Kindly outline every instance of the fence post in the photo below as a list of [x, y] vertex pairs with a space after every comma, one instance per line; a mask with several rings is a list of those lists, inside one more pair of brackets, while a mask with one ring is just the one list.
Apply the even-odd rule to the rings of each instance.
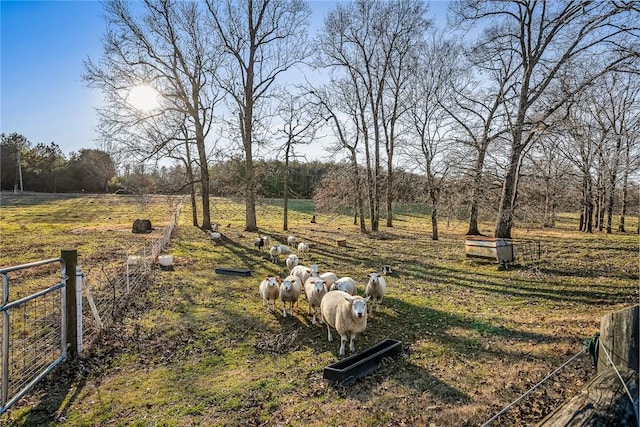
[[82, 290], [83, 274], [80, 266], [76, 266], [76, 295], [77, 331], [77, 351], [79, 356], [82, 356], [83, 336], [82, 329], [83, 325], [82, 294]]
[[77, 338], [77, 320], [76, 285], [77, 249], [71, 250], [61, 250], [61, 257], [65, 264], [66, 283], [65, 290], [66, 303], [65, 320], [66, 324], [65, 326], [67, 338], [67, 346], [68, 356], [71, 360], [77, 356], [78, 341]]
[[[640, 345], [639, 340], [640, 318], [639, 314], [640, 306], [635, 304], [635, 306], [605, 315], [601, 320], [600, 336], [599, 338], [600, 344], [604, 346], [611, 355], [613, 362], [618, 369], [630, 369], [638, 371], [639, 363], [639, 349]], [[610, 364], [604, 352], [599, 352], [597, 368], [598, 373], [608, 368]]]

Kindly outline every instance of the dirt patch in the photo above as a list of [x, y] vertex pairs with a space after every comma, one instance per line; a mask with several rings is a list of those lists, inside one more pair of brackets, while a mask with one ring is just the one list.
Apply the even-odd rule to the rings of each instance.
[[[107, 225], [102, 225], [81, 227], [73, 229], [70, 232], [73, 234], [81, 235], [107, 231], [120, 232], [132, 233], [131, 224], [109, 224]], [[167, 221], [162, 223], [156, 223], [151, 233], [146, 236], [158, 237], [156, 236], [167, 227], [169, 223]]]

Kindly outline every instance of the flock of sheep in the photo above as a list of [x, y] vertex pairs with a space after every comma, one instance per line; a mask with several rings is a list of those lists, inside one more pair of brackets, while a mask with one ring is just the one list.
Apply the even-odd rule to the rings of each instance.
[[[279, 262], [280, 255], [287, 255], [286, 265], [290, 273], [283, 280], [278, 276], [267, 277], [259, 283], [259, 291], [267, 310], [277, 310], [277, 301], [280, 300], [282, 305], [282, 316], [287, 318], [287, 308], [290, 316], [293, 316], [294, 306], [304, 292], [309, 307], [308, 312], [312, 317], [312, 324], [316, 324], [316, 316], [320, 317], [318, 322], [327, 324], [328, 342], [332, 341], [331, 328], [335, 329], [341, 337], [340, 356], [345, 355], [346, 341], [350, 339], [349, 351], [355, 351], [354, 341], [357, 335], [365, 330], [367, 323], [367, 313], [373, 309], [378, 310], [386, 291], [386, 281], [383, 274], [371, 273], [365, 289], [365, 298], [357, 295], [356, 281], [350, 277], [339, 277], [333, 272], [320, 273], [317, 265], [313, 264], [308, 267], [300, 264], [298, 255], [310, 252], [308, 244], [301, 242], [297, 245], [298, 256], [288, 247], [296, 243], [296, 236], [288, 236], [287, 245], [277, 244], [269, 249], [270, 260], [275, 263]], [[254, 240], [254, 246], [260, 250], [269, 246], [270, 238], [265, 235]]]

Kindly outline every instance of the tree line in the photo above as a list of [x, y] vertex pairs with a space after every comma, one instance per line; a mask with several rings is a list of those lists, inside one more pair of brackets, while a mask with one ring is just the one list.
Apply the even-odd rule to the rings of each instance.
[[81, 149], [76, 153], [71, 153], [68, 159], [55, 142], [48, 144], [41, 143], [33, 144], [23, 135], [16, 133], [6, 134], [2, 133], [0, 143], [0, 186], [3, 191], [32, 191], [56, 193], [73, 192], [109, 192], [112, 181], [116, 174], [116, 165], [112, 160], [109, 153], [96, 149]]
[[[177, 162], [170, 166], [147, 165], [143, 163], [126, 163], [117, 168], [109, 153], [95, 149], [82, 149], [67, 158], [55, 143], [34, 145], [22, 135], [14, 133], [9, 135], [2, 134], [0, 145], [0, 183], [3, 191], [28, 191], [62, 193], [69, 192], [132, 194], [189, 194], [189, 186], [185, 185], [187, 174], [184, 165]], [[318, 212], [351, 213], [354, 217], [354, 224], [358, 224], [358, 206], [353, 194], [353, 174], [348, 163], [292, 161], [287, 167], [281, 160], [259, 160], [255, 166], [256, 195], [260, 198], [284, 198], [286, 180], [288, 196], [292, 198], [313, 199]], [[581, 212], [581, 230], [585, 225], [583, 220], [585, 197], [580, 169], [572, 165], [571, 157], [552, 152], [540, 161], [531, 157], [523, 174], [526, 178], [521, 186], [516, 220], [526, 226], [554, 227], [557, 214], [561, 212]], [[426, 175], [396, 168], [393, 184], [394, 209], [406, 209], [433, 216], [431, 197], [431, 185]], [[448, 222], [465, 220], [470, 214], [469, 198], [472, 193], [473, 181], [466, 173], [451, 175], [440, 183], [440, 216]], [[242, 199], [244, 190], [237, 185], [242, 173], [242, 164], [233, 160], [210, 164], [210, 196]], [[483, 195], [478, 202], [481, 221], [489, 221], [496, 213], [501, 191], [487, 170], [487, 180], [482, 183]], [[617, 211], [617, 231], [625, 231], [625, 209], [636, 212], [640, 206], [639, 193], [626, 191], [624, 186], [613, 194], [611, 204], [620, 207]], [[597, 201], [609, 199], [595, 190], [588, 201], [594, 206], [587, 216], [592, 226], [587, 231], [611, 231], [607, 207]], [[602, 177], [593, 176], [594, 183], [602, 181]]]
[[[579, 181], [581, 230], [588, 232], [597, 227], [611, 231], [615, 206], [619, 207], [621, 230], [633, 194], [627, 190], [638, 177], [639, 84], [639, 2], [609, 2], [509, 0], [503, 1], [458, 0], [450, 2], [447, 26], [439, 26], [429, 18], [429, 3], [418, 0], [358, 0], [336, 3], [325, 17], [316, 34], [309, 35], [310, 5], [302, 0], [208, 0], [204, 2], [161, 0], [146, 0], [134, 6], [122, 0], [113, 0], [103, 4], [107, 25], [101, 58], [87, 58], [84, 78], [88, 86], [101, 89], [106, 101], [99, 113], [102, 147], [119, 164], [121, 159], [172, 159], [182, 164], [194, 211], [199, 204], [203, 211], [194, 215], [194, 225], [210, 229], [210, 188], [229, 177], [213, 171], [210, 165], [233, 165], [237, 190], [245, 200], [247, 231], [257, 231], [256, 200], [261, 183], [258, 173], [262, 160], [279, 158], [286, 170], [300, 158], [301, 146], [324, 138], [330, 152], [350, 175], [349, 185], [334, 190], [345, 190], [362, 232], [379, 230], [381, 217], [388, 228], [393, 226], [393, 204], [399, 199], [396, 182], [402, 170], [423, 176], [430, 207], [433, 238], [437, 239], [439, 215], [462, 192], [468, 211], [468, 234], [479, 234], [478, 219], [487, 214], [495, 215], [494, 237], [510, 237], [514, 221], [524, 213], [526, 192], [541, 192], [538, 214], [550, 226], [565, 191], [561, 177]], [[134, 87], [149, 86], [158, 94], [158, 105], [142, 108], [131, 99]], [[294, 182], [286, 172], [281, 175], [285, 205], [283, 228], [287, 229], [287, 204]]]

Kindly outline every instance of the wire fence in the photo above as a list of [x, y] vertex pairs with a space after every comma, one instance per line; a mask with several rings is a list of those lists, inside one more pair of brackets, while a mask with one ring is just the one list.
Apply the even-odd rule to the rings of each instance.
[[129, 295], [138, 288], [142, 288], [153, 282], [155, 272], [154, 265], [158, 257], [166, 248], [170, 244], [172, 235], [178, 222], [183, 202], [179, 202], [175, 208], [170, 221], [159, 237], [147, 244], [137, 251], [123, 255], [122, 261], [93, 270], [89, 273], [84, 273], [82, 280], [83, 293], [82, 291], [83, 348], [90, 349], [102, 329], [107, 328], [114, 322], [118, 320], [119, 314], [127, 304]]

